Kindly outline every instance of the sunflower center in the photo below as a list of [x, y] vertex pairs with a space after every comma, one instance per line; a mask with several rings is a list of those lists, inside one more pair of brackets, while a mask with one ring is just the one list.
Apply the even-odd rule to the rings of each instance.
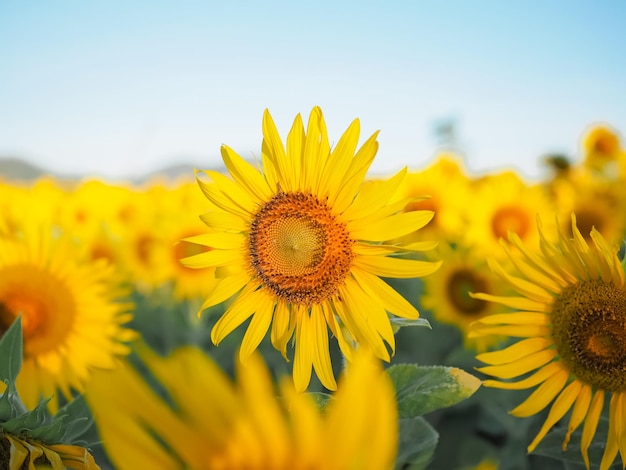
[[485, 281], [477, 275], [471, 270], [463, 268], [452, 273], [448, 280], [447, 287], [447, 296], [454, 307], [462, 314], [469, 316], [478, 316], [487, 308], [488, 304], [486, 301], [470, 297], [469, 292], [488, 292], [488, 287]]
[[564, 362], [578, 379], [602, 389], [617, 392], [626, 391], [626, 290], [598, 281], [586, 281], [568, 286], [553, 303], [553, 334], [555, 345]]
[[352, 248], [353, 242], [345, 225], [338, 221], [326, 204], [313, 195], [300, 192], [285, 193], [280, 191], [260, 209], [252, 221], [249, 240], [251, 266], [266, 287], [273, 291], [276, 296], [289, 303], [308, 305], [321, 303], [334, 295], [350, 271], [354, 255]]
[[72, 295], [65, 284], [56, 277], [36, 266], [28, 265], [16, 265], [0, 269], [0, 337], [14, 321], [18, 315], [22, 314], [22, 323], [25, 357], [34, 356], [57, 348], [67, 335], [72, 325], [75, 312], [75, 306]]
[[516, 206], [505, 206], [496, 211], [492, 219], [492, 232], [496, 238], [508, 239], [508, 231], [514, 232], [523, 240], [529, 231], [531, 225], [528, 213]]

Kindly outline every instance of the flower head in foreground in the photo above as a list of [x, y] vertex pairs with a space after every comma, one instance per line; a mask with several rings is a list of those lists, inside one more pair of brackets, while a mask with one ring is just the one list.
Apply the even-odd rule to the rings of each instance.
[[573, 239], [560, 230], [558, 241], [551, 245], [541, 231], [541, 254], [533, 254], [525, 249], [519, 238], [513, 234], [510, 240], [522, 253], [518, 256], [508, 253], [520, 276], [508, 274], [496, 263], [492, 263], [493, 270], [514, 287], [521, 296], [501, 297], [480, 293], [476, 297], [520, 310], [513, 313], [496, 314], [482, 319], [472, 325], [470, 335], [477, 336], [496, 334], [524, 338], [503, 350], [481, 354], [476, 358], [489, 365], [478, 370], [499, 379], [507, 379], [526, 376], [517, 382], [486, 380], [483, 385], [506, 389], [525, 389], [539, 385], [528, 398], [511, 412], [514, 416], [525, 417], [537, 414], [553, 402], [545, 422], [527, 450], [531, 453], [547, 433], [568, 411], [572, 409], [563, 449], [567, 446], [571, 433], [583, 423], [581, 450], [585, 465], [589, 468], [588, 450], [595, 434], [606, 397], [610, 396], [608, 437], [600, 468], [608, 469], [619, 451], [623, 460], [626, 456], [626, 428], [623, 424], [626, 402], [626, 292], [623, 269], [617, 256], [617, 247], [611, 248], [597, 230], [592, 230], [590, 243], [582, 237], [572, 216]]
[[136, 369], [127, 364], [111, 371], [98, 371], [87, 387], [86, 398], [92, 410], [106, 450], [116, 469], [152, 468], [183, 469], [325, 469], [388, 469], [393, 466], [398, 444], [398, 418], [393, 384], [377, 360], [364, 351], [355, 351], [353, 361], [339, 381], [339, 389], [322, 413], [310, 395], [296, 393], [291, 380], [284, 378], [280, 384], [281, 398], [276, 398], [271, 376], [259, 355], [253, 354], [245, 364], [238, 363], [236, 384], [201, 350], [186, 346], [164, 359], [145, 349], [141, 353], [147, 366], [169, 398], [165, 402], [152, 390]]
[[0, 236], [0, 337], [4, 334], [20, 312], [22, 316], [24, 351], [22, 369], [17, 379], [17, 389], [26, 406], [32, 409], [43, 398], [53, 397], [49, 404], [52, 411], [57, 409], [57, 388], [69, 400], [75, 391], [80, 392], [92, 369], [113, 367], [115, 356], [128, 353], [128, 348], [123, 342], [132, 338], [134, 333], [121, 326], [131, 318], [126, 312], [129, 306], [115, 301], [118, 293], [114, 283], [112, 268], [103, 263], [84, 262], [77, 245], [68, 237], [54, 237], [50, 226], [45, 227], [24, 225], [18, 235]]
[[388, 180], [363, 183], [378, 148], [375, 133], [356, 151], [359, 138], [359, 121], [355, 119], [332, 150], [321, 111], [317, 106], [311, 112], [306, 131], [298, 114], [284, 146], [269, 112], [265, 112], [263, 120], [262, 172], [254, 168], [228, 147], [222, 146], [223, 160], [232, 178], [215, 171], [202, 172], [212, 181], [197, 179], [204, 194], [218, 208], [201, 216], [211, 232], [186, 240], [211, 248], [208, 252], [182, 259], [183, 264], [197, 268], [216, 267], [216, 281], [202, 307], [209, 308], [232, 297], [234, 301], [212, 329], [212, 339], [215, 344], [252, 316], [240, 349], [242, 360], [254, 351], [271, 326], [271, 342], [286, 357], [287, 342], [295, 335], [294, 381], [299, 392], [308, 387], [312, 366], [323, 384], [331, 390], [336, 388], [328, 347], [328, 328], [335, 336], [344, 355], [350, 360], [353, 340], [372, 350], [377, 357], [388, 361], [394, 350], [394, 334], [387, 312], [410, 319], [419, 317], [418, 310], [380, 278], [410, 278], [431, 274], [440, 263], [414, 259], [414, 251], [433, 248], [432, 242], [417, 242], [407, 246], [383, 243], [418, 230], [432, 218], [432, 211], [402, 212], [408, 200], [390, 201], [407, 170], [401, 171]]

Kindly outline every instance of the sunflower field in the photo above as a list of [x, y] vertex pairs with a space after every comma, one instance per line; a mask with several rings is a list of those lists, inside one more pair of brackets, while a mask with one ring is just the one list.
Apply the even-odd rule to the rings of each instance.
[[432, 469], [439, 470], [622, 469], [626, 456], [626, 294], [623, 239], [626, 228], [626, 151], [615, 128], [593, 124], [583, 133], [578, 155], [554, 155], [545, 159], [548, 177], [530, 182], [514, 170], [472, 175], [459, 155], [442, 151], [424, 168], [406, 168], [393, 175], [374, 175], [369, 171], [378, 149], [377, 134], [361, 136], [359, 119], [350, 122], [342, 136], [329, 136], [321, 109], [315, 107], [305, 119], [297, 115], [287, 135], [281, 136], [268, 110], [262, 120], [263, 139], [257, 161], [247, 161], [226, 145], [222, 147], [223, 170], [200, 169], [180, 179], [154, 178], [142, 184], [43, 177], [32, 180], [0, 179], [0, 470], [63, 469]]

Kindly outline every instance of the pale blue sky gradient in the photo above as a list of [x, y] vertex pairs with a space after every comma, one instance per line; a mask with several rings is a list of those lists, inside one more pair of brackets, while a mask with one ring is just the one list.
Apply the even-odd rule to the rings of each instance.
[[549, 151], [576, 155], [583, 130], [592, 122], [603, 121], [626, 133], [626, 1], [390, 1], [244, 2], [156, 1], [58, 2], [3, 0], [0, 4], [0, 156], [20, 156], [46, 168], [65, 173], [85, 173], [105, 177], [135, 176], [175, 162], [207, 167], [219, 164], [219, 147], [223, 142], [248, 158], [260, 154], [262, 112], [268, 107], [284, 137], [297, 112], [306, 117], [314, 104], [323, 107], [331, 140], [335, 142], [354, 117], [361, 119], [362, 140], [380, 128], [380, 150], [371, 172], [386, 174], [406, 166], [417, 169], [428, 164], [437, 148], [432, 123], [455, 117], [468, 168], [477, 172], [512, 166], [531, 178], [542, 173], [538, 158]]

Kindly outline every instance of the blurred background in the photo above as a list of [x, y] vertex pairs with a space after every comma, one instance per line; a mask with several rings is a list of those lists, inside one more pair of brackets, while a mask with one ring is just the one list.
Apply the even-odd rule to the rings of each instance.
[[364, 138], [380, 128], [380, 150], [371, 172], [384, 175], [402, 167], [419, 168], [427, 164], [439, 148], [450, 148], [463, 154], [468, 170], [481, 171], [511, 167], [530, 178], [542, 176], [541, 156], [550, 153], [575, 154], [582, 134], [591, 123], [604, 122], [623, 132], [626, 127], [626, 34], [626, 1], [499, 2], [495, 1], [318, 2], [262, 2], [160, 1], [58, 2], [1, 0], [0, 13], [0, 171], [10, 176], [48, 171], [61, 176], [96, 176], [110, 179], [141, 178], [154, 171], [185, 172], [192, 167], [207, 168], [220, 166], [219, 147], [225, 143], [250, 160], [260, 154], [262, 112], [268, 107], [284, 137], [296, 113], [306, 115], [315, 104], [323, 107], [331, 139], [337, 140], [352, 119], [359, 116]]

